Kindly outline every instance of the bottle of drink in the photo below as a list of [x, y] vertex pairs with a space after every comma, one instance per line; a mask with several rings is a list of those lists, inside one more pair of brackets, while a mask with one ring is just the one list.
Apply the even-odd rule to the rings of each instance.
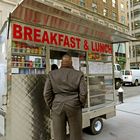
[[16, 52], [17, 51], [16, 48], [16, 44], [13, 40], [12, 45], [12, 52]]
[[21, 45], [21, 52], [24, 53], [25, 53], [25, 44], [23, 42]]
[[27, 46], [27, 53], [30, 53], [30, 46]]
[[14, 56], [14, 67], [17, 67], [18, 65], [18, 61], [17, 63], [18, 59], [17, 61], [17, 56]]
[[34, 47], [32, 47], [31, 50], [31, 54], [34, 54]]
[[46, 54], [45, 46], [43, 47], [42, 48], [42, 55], [45, 56]]
[[15, 62], [14, 61], [14, 56], [12, 56], [11, 63], [12, 65], [11, 66], [13, 67]]
[[20, 52], [20, 43], [18, 42], [16, 42], [16, 52]]
[[17, 59], [18, 61], [18, 63], [17, 64], [19, 68], [21, 65], [21, 57], [19, 55]]
[[38, 47], [35, 47], [35, 54], [39, 54], [39, 50]]
[[33, 62], [31, 61], [29, 61], [29, 67], [32, 68], [33, 66]]
[[25, 66], [24, 62], [25, 62], [24, 56], [22, 56], [21, 61], [21, 66], [24, 67]]
[[39, 55], [42, 55], [42, 48], [41, 47], [37, 48], [39, 49], [39, 53], [38, 51]]

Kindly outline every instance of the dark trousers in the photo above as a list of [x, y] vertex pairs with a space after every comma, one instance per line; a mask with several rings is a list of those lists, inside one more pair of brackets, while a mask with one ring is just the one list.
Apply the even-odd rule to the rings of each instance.
[[68, 121], [70, 136], [70, 140], [82, 140], [82, 109], [80, 107], [78, 108], [71, 107], [67, 105], [64, 105], [60, 114], [59, 114], [56, 112], [52, 111], [53, 131], [54, 129], [54, 140], [66, 140], [66, 124]]

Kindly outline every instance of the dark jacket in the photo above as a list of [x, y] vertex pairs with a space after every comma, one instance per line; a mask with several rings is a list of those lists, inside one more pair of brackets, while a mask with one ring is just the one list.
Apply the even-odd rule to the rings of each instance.
[[44, 96], [45, 100], [48, 105], [50, 109], [59, 113], [60, 113], [64, 105], [67, 105], [76, 108], [82, 107], [85, 105], [87, 94], [87, 86], [85, 82], [83, 73], [72, 68], [60, 68], [60, 69], [52, 71], [47, 75], [44, 91]]

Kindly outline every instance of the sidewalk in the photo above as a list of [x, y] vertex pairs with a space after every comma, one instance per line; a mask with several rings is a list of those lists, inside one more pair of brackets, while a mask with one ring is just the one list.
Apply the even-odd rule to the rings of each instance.
[[[140, 96], [136, 96], [124, 100], [124, 103], [122, 104], [117, 105], [117, 112], [116, 116], [107, 120], [104, 120], [104, 127], [102, 131], [99, 135], [90, 135], [86, 133], [84, 133], [84, 140], [139, 140], [140, 138]], [[2, 136], [1, 138], [0, 136], [0, 140], [3, 140]]]
[[5, 137], [0, 137], [0, 140], [6, 140]]
[[139, 140], [140, 138], [140, 96], [136, 96], [128, 99], [125, 99], [123, 104], [121, 104], [117, 105], [117, 112], [116, 117], [110, 118], [112, 119], [104, 120], [104, 127], [102, 133], [98, 135], [91, 135], [84, 133], [84, 139], [87, 140]]
[[4, 120], [2, 119], [4, 119], [2, 115], [0, 113], [0, 140], [4, 140], [3, 133], [4, 135], [4, 122], [3, 124]]

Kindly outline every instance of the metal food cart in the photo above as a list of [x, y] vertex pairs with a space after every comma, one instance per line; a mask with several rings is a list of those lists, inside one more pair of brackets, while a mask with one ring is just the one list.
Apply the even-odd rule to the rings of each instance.
[[52, 139], [51, 122], [50, 112], [45, 103], [43, 97], [43, 91], [46, 74], [50, 71], [50, 65], [55, 62], [59, 67], [61, 56], [69, 52], [72, 56], [74, 68], [84, 72], [88, 88], [88, 94], [87, 103], [83, 111], [83, 128], [91, 126], [90, 127], [92, 134], [97, 134], [101, 132], [103, 125], [102, 118], [107, 119], [116, 115], [116, 109], [114, 89], [113, 70], [113, 52], [112, 43], [119, 41], [129, 41], [130, 37], [117, 31], [104, 26], [87, 19], [72, 14], [66, 11], [49, 4], [42, 3], [36, 0], [23, 0], [13, 11], [9, 16], [8, 22], [6, 22], [1, 31], [1, 37], [0, 44], [2, 48], [0, 63], [2, 68], [5, 72], [1, 81], [4, 85], [2, 92], [3, 100], [5, 100], [2, 107], [6, 111], [5, 120], [5, 134], [6, 140], [48, 140]]

